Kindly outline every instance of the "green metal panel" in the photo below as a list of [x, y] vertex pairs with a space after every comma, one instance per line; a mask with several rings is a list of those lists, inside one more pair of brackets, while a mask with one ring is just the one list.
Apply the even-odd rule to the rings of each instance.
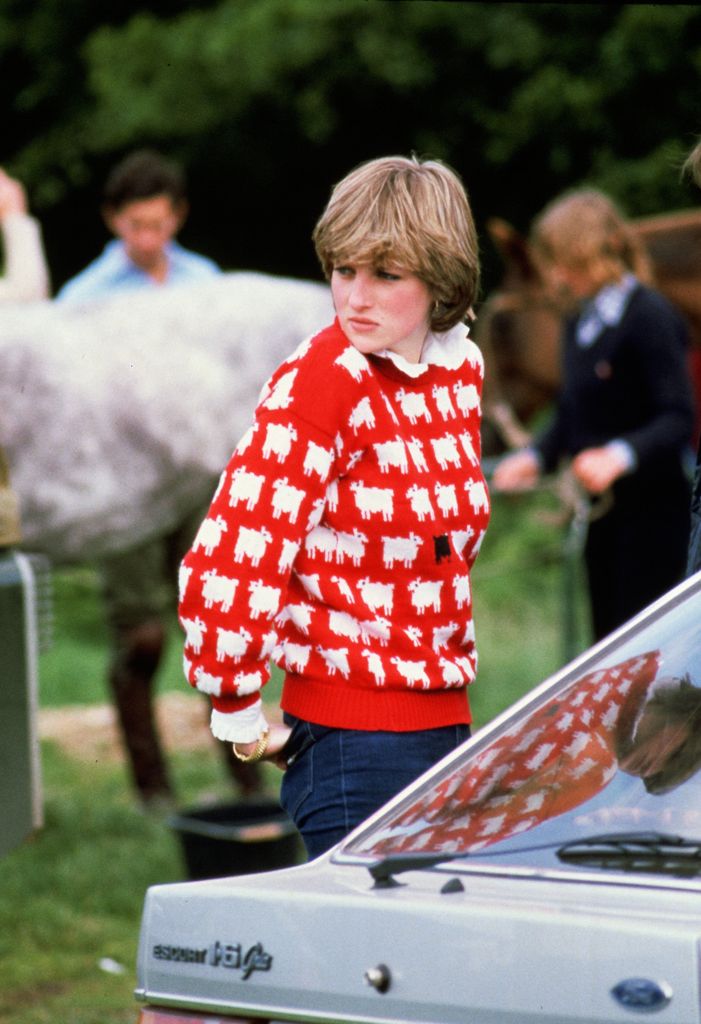
[[23, 555], [10, 549], [0, 550], [0, 857], [12, 850], [42, 824], [41, 780], [37, 720], [38, 689], [37, 684], [37, 620], [34, 578], [29, 560]]

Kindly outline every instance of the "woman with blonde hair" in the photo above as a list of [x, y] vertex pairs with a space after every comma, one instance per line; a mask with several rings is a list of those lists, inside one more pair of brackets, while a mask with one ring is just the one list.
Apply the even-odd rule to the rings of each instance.
[[[456, 173], [440, 162], [388, 156], [359, 166], [336, 186], [314, 232], [315, 248], [330, 284], [336, 317], [331, 325], [303, 344], [274, 374], [263, 391], [253, 425], [238, 444], [182, 570], [181, 621], [186, 633], [186, 672], [191, 683], [212, 696], [212, 729], [243, 761], [270, 759], [284, 769], [281, 801], [300, 830], [310, 856], [320, 854], [469, 735], [468, 689], [477, 667], [469, 574], [489, 518], [489, 501], [480, 464], [480, 402], [483, 362], [466, 326], [480, 281], [477, 240], [467, 195]], [[283, 671], [283, 724], [267, 723], [260, 700], [270, 657]]]
[[562, 459], [569, 459], [575, 480], [595, 499], [604, 496], [598, 515], [592, 515], [585, 550], [594, 637], [603, 637], [684, 577], [689, 525], [689, 484], [683, 464], [693, 430], [693, 403], [686, 361], [687, 329], [679, 314], [649, 283], [650, 265], [633, 232], [611, 199], [597, 190], [585, 189], [570, 192], [550, 203], [533, 222], [532, 246], [546, 284], [572, 307], [564, 328], [562, 348], [562, 386], [552, 421], [531, 446], [505, 458], [494, 473], [493, 486], [504, 491], [532, 487], [542, 472], [553, 472]]

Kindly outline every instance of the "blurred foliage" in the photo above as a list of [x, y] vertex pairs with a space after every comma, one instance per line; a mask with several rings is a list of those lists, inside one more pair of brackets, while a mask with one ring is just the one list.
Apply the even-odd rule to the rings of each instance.
[[167, 0], [140, 5], [126, 0], [34, 0], [0, 0], [0, 55], [4, 75], [3, 162], [28, 183], [34, 207], [42, 217], [56, 284], [93, 257], [106, 236], [98, 217], [100, 189], [108, 168], [130, 148], [152, 143], [184, 162], [190, 173], [192, 215], [182, 241], [213, 255], [227, 268], [248, 267], [303, 276], [318, 275], [309, 236], [333, 182], [361, 160], [386, 153], [414, 151], [446, 159], [462, 173], [470, 190], [479, 226], [495, 214], [526, 228], [533, 214], [558, 191], [584, 181], [606, 188], [633, 216], [696, 204], [692, 185], [680, 181], [680, 166], [701, 128], [697, 97], [701, 57], [701, 9], [696, 5], [463, 3], [438, 0]]

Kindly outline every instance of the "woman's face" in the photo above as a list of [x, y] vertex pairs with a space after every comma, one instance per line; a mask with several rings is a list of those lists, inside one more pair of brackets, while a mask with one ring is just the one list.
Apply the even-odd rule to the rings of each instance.
[[343, 331], [356, 349], [366, 355], [386, 349], [402, 356], [412, 363], [419, 362], [423, 345], [429, 330], [429, 321], [433, 300], [427, 285], [413, 273], [391, 263], [381, 267], [363, 263], [348, 262], [334, 267], [331, 279], [331, 287], [334, 306]]
[[579, 301], [585, 300], [593, 296], [599, 289], [599, 283], [588, 268], [580, 266], [553, 263], [548, 267], [547, 272], [548, 283], [556, 292], [561, 293], [570, 298]]

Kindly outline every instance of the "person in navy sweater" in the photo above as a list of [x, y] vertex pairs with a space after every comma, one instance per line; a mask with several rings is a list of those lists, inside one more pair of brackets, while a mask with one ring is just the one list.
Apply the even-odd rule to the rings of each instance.
[[534, 222], [531, 241], [547, 282], [574, 303], [574, 311], [565, 324], [562, 352], [562, 385], [553, 419], [531, 446], [503, 459], [493, 475], [493, 488], [507, 490], [532, 487], [541, 472], [553, 472], [563, 458], [571, 461], [571, 472], [593, 501], [585, 552], [593, 629], [596, 639], [608, 634], [683, 578], [689, 532], [689, 483], [684, 464], [693, 429], [693, 399], [687, 367], [687, 327], [679, 314], [662, 295], [643, 281], [649, 272], [646, 258], [620, 212], [609, 198], [598, 191], [585, 189], [566, 194], [549, 204]]
[[[701, 439], [700, 439], [697, 453], [691, 502], [691, 517], [690, 534], [687, 558], [687, 575], [689, 576], [701, 570]], [[683, 169], [690, 174], [696, 184], [701, 188], [701, 140], [699, 140], [692, 149], [688, 156]]]
[[[190, 683], [212, 696], [212, 731], [246, 761], [268, 758], [284, 769], [280, 800], [300, 830], [310, 857], [327, 850], [398, 791], [469, 736], [470, 711], [466, 692], [477, 671], [470, 575], [489, 517], [489, 500], [480, 464], [482, 358], [465, 325], [478, 292], [479, 268], [476, 234], [467, 195], [456, 173], [440, 162], [389, 156], [362, 165], [337, 184], [314, 233], [315, 247], [332, 288], [335, 322], [306, 342], [277, 370], [264, 389], [253, 424], [236, 447], [206, 517], [181, 568], [180, 620], [185, 632], [185, 668]], [[285, 672], [281, 699], [285, 723], [268, 724], [261, 700], [270, 658]]]

